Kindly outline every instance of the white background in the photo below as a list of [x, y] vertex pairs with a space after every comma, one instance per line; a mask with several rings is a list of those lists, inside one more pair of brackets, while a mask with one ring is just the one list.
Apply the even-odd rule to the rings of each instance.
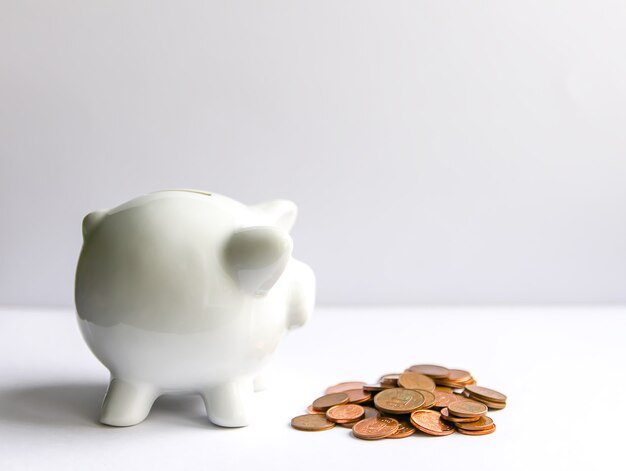
[[115, 206], [137, 195], [164, 188], [197, 188], [225, 194], [249, 204], [280, 196], [297, 202], [301, 214], [294, 232], [296, 256], [312, 265], [319, 278], [319, 303], [499, 303], [626, 302], [626, 3], [603, 1], [324, 1], [88, 1], [0, 0], [0, 304], [72, 304], [74, 268], [81, 245], [81, 217], [93, 210]]
[[[1, 470], [58, 469], [366, 469], [397, 468], [501, 470], [623, 468], [623, 376], [625, 307], [387, 307], [391, 304], [480, 304], [625, 303], [626, 295], [626, 3], [619, 1], [538, 1], [202, 0], [0, 0], [0, 305], [66, 305], [59, 310], [0, 307], [0, 466]], [[145, 192], [177, 187], [205, 189], [251, 203], [279, 197], [295, 200], [301, 211], [294, 233], [296, 256], [312, 265], [317, 275], [319, 304], [380, 304], [380, 308], [317, 308], [308, 326], [287, 336], [274, 359], [275, 383], [257, 398], [258, 417], [249, 428], [226, 430], [209, 425], [199, 397], [161, 397], [145, 423], [119, 430], [99, 425], [96, 419], [109, 376], [80, 338], [73, 310], [73, 276], [81, 242], [81, 218], [90, 211], [112, 207]], [[398, 371], [413, 363], [437, 363], [471, 370], [480, 383], [509, 395], [507, 409], [491, 414], [499, 429], [488, 437], [414, 437], [370, 443], [353, 439], [345, 428], [317, 434], [296, 433], [287, 424], [331, 383], [346, 380], [375, 381], [380, 374]]]
[[[200, 396], [162, 396], [143, 423], [125, 429], [100, 425], [97, 420], [109, 373], [89, 352], [79, 334], [73, 309], [35, 310], [0, 309], [0, 333], [11, 331], [0, 343], [0, 467], [3, 471], [78, 470], [238, 470], [313, 471], [402, 469], [451, 471], [624, 470], [624, 427], [626, 410], [621, 404], [626, 379], [624, 375], [626, 308], [622, 307], [431, 308], [319, 308], [307, 326], [285, 337], [272, 362], [273, 375], [268, 390], [255, 395], [256, 417], [248, 428], [225, 429], [209, 424]], [[290, 418], [305, 413], [305, 408], [331, 384], [348, 380], [376, 381], [381, 374], [401, 371], [413, 363], [434, 363], [469, 369], [480, 384], [502, 391], [508, 396], [506, 409], [488, 412], [498, 428], [492, 435], [477, 437], [455, 434], [445, 437], [432, 437], [419, 433], [402, 440], [361, 441], [352, 437], [349, 430], [340, 427], [315, 434], [290, 429]]]

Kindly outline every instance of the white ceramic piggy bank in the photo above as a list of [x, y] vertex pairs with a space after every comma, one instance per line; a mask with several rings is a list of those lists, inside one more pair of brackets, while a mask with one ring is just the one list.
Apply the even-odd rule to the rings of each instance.
[[306, 265], [292, 258], [292, 240], [288, 233], [296, 218], [296, 206], [289, 201], [277, 200], [249, 207], [223, 196], [192, 190], [167, 190], [141, 196], [113, 209], [90, 213], [83, 221], [84, 243], [77, 266], [75, 299], [80, 328], [87, 343], [97, 358], [110, 370], [111, 380], [102, 407], [101, 422], [112, 426], [129, 426], [144, 421], [158, 395], [172, 393], [198, 393], [203, 397], [211, 423], [227, 427], [245, 426], [250, 422], [252, 392], [262, 382], [261, 373], [285, 332], [306, 322], [313, 309], [315, 288], [314, 272]]

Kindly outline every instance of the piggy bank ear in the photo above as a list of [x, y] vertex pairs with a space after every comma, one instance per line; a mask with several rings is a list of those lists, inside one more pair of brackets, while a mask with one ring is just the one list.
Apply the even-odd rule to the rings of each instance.
[[82, 227], [83, 239], [86, 240], [92, 232], [105, 217], [107, 213], [105, 210], [101, 210], [92, 212], [85, 216], [82, 223]]
[[297, 216], [297, 206], [292, 202], [287, 200], [277, 199], [255, 205], [251, 207], [254, 211], [260, 212], [264, 216], [270, 218], [270, 223], [289, 233], [294, 224]]
[[271, 226], [256, 226], [236, 231], [228, 240], [224, 249], [224, 257], [227, 270], [236, 283], [247, 293], [258, 296], [263, 296], [271, 289], [282, 274], [291, 256], [292, 248], [292, 240], [288, 233], [281, 229]]

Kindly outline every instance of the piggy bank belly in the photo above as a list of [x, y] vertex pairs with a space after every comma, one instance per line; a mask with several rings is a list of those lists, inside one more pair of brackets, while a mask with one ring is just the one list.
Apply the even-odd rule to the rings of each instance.
[[286, 329], [284, 300], [287, 281], [280, 280], [269, 295], [260, 300], [242, 293], [222, 268], [219, 249], [223, 242], [221, 234], [227, 234], [235, 223], [212, 220], [209, 229], [197, 223], [197, 210], [161, 204], [146, 214], [138, 214], [132, 209], [109, 215], [85, 243], [78, 264], [76, 282], [76, 304], [81, 330], [90, 348], [115, 377], [127, 377], [160, 385], [163, 389], [189, 389], [221, 382], [226, 378], [253, 374], [266, 363]]
[[[79, 325], [88, 345], [99, 360], [108, 367], [114, 377], [125, 378], [157, 385], [163, 392], [184, 391], [198, 391], [227, 381], [234, 378], [255, 376], [267, 363], [287, 329], [279, 323], [275, 312], [265, 312], [257, 307], [249, 306], [236, 312], [220, 311], [197, 311], [196, 316], [205, 320], [197, 331], [175, 332], [156, 331], [123, 322], [112, 325], [102, 325], [83, 319], [79, 319]], [[226, 317], [231, 318], [218, 324], [209, 321]]]

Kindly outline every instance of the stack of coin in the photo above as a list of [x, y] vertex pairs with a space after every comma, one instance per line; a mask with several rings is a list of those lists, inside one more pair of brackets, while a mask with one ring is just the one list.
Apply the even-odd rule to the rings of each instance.
[[457, 369], [450, 369], [436, 365], [414, 365], [405, 370], [425, 375], [433, 379], [437, 386], [455, 389], [462, 389], [468, 385], [476, 384], [476, 382], [468, 371]]
[[498, 410], [506, 408], [506, 401], [507, 397], [503, 394], [488, 388], [483, 387], [476, 385], [469, 385], [464, 388], [463, 395], [466, 397], [486, 404], [489, 408]]
[[441, 414], [443, 420], [455, 425], [457, 430], [462, 434], [471, 435], [486, 435], [494, 432], [496, 427], [492, 419], [485, 415], [489, 407], [483, 403], [467, 399], [463, 399], [453, 403], [449, 407], [442, 409]]
[[311, 431], [327, 430], [337, 425], [352, 429], [352, 435], [357, 438], [371, 440], [386, 438], [406, 438], [417, 431], [436, 436], [450, 435], [456, 431], [468, 435], [486, 435], [495, 431], [495, 424], [486, 414], [489, 409], [503, 409], [506, 404], [506, 396], [494, 390], [478, 386], [470, 373], [464, 370], [450, 369], [435, 365], [413, 365], [401, 373], [385, 374], [374, 384], [357, 381], [339, 383], [327, 388], [324, 395], [315, 399], [307, 409], [308, 414], [295, 417], [290, 424], [298, 430]]

